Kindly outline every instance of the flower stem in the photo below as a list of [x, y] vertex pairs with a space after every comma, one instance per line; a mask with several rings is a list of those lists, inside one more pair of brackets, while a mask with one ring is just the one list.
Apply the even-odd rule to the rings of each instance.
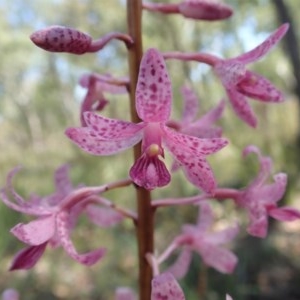
[[[137, 207], [138, 219], [136, 225], [138, 249], [139, 271], [139, 300], [150, 300], [151, 294], [152, 269], [146, 259], [146, 253], [153, 253], [154, 243], [153, 239], [154, 233], [154, 210], [151, 205], [151, 197], [150, 192], [143, 188], [137, 186], [136, 190], [137, 194]], [[141, 122], [136, 112], [135, 101], [135, 93], [141, 59], [143, 54], [142, 45], [142, 4], [141, 0], [127, 0], [127, 16], [128, 32], [134, 42], [128, 49], [130, 84], [130, 96], [131, 118], [134, 123]], [[134, 159], [135, 161], [141, 156], [141, 145], [139, 144], [134, 147]]]

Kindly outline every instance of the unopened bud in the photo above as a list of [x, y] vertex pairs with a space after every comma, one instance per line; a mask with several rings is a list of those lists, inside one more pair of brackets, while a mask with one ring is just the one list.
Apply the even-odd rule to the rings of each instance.
[[61, 26], [51, 26], [44, 29], [39, 30], [33, 33], [30, 38], [34, 44], [43, 49], [52, 52], [65, 52], [75, 54], [82, 54], [87, 52], [92, 42], [92, 38], [88, 35], [75, 29]]

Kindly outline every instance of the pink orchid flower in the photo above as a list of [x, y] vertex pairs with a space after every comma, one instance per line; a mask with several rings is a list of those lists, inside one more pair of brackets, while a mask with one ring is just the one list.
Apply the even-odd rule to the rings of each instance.
[[35, 45], [47, 51], [54, 52], [63, 52], [80, 55], [86, 53], [96, 52], [100, 50], [109, 42], [114, 39], [117, 39], [125, 42], [129, 47], [133, 42], [132, 38], [125, 34], [120, 33], [116, 32], [112, 32], [107, 34], [100, 39], [94, 40], [87, 34], [72, 28], [54, 25], [37, 31], [31, 34], [30, 38]]
[[229, 250], [219, 246], [230, 241], [237, 235], [239, 230], [237, 225], [217, 232], [209, 232], [209, 228], [211, 227], [213, 219], [212, 210], [210, 206], [207, 202], [203, 202], [199, 203], [200, 209], [199, 217], [196, 225], [184, 225], [182, 234], [175, 238], [171, 244], [161, 256], [159, 261], [165, 260], [170, 254], [173, 251], [179, 247], [184, 247], [178, 258], [168, 270], [171, 273], [178, 279], [182, 278], [186, 273], [190, 264], [192, 256], [191, 255], [191, 251], [193, 250], [199, 253], [206, 265], [210, 266], [223, 273], [232, 273], [237, 263], [237, 257]]
[[[10, 208], [19, 212], [35, 216], [38, 218], [26, 224], [20, 223], [11, 229], [12, 234], [16, 236], [21, 241], [29, 246], [17, 253], [9, 270], [24, 269], [30, 269], [36, 264], [44, 252], [48, 244], [53, 247], [62, 246], [69, 256], [80, 263], [87, 265], [94, 264], [105, 255], [106, 250], [102, 248], [83, 254], [78, 254], [70, 239], [70, 233], [74, 226], [79, 214], [85, 209], [90, 219], [96, 224], [109, 226], [114, 224], [122, 219], [117, 212], [111, 214], [101, 210], [99, 211], [94, 207], [95, 197], [98, 193], [104, 192], [107, 186], [73, 188], [68, 176], [68, 166], [64, 165], [57, 170], [55, 174], [55, 180], [56, 192], [50, 196], [44, 197], [33, 196], [26, 202], [21, 196], [16, 193], [12, 186], [12, 178], [19, 169], [15, 169], [8, 175], [7, 184], [7, 189], [12, 195], [16, 202], [13, 202], [9, 200], [6, 190], [1, 190], [1, 197], [3, 202]], [[105, 218], [102, 217], [105, 213]], [[88, 211], [92, 209], [92, 212]]]
[[130, 176], [135, 183], [149, 190], [166, 185], [170, 182], [170, 175], [165, 165], [158, 157], [164, 157], [163, 143], [174, 157], [182, 166], [190, 182], [208, 193], [212, 193], [215, 187], [215, 180], [211, 169], [204, 156], [214, 153], [224, 147], [228, 143], [224, 138], [202, 139], [179, 133], [171, 129], [167, 125], [171, 110], [172, 93], [171, 84], [162, 55], [156, 49], [149, 49], [142, 58], [136, 92], [136, 107], [138, 115], [142, 121], [137, 124], [125, 121], [106, 118], [91, 112], [85, 112], [84, 117], [88, 127], [78, 128], [70, 128], [66, 130], [66, 135], [81, 148], [87, 152], [96, 155], [111, 155], [129, 148], [142, 140], [142, 155], [135, 163], [130, 170]]
[[237, 205], [246, 209], [249, 215], [250, 223], [247, 229], [248, 233], [254, 236], [262, 238], [266, 237], [268, 226], [268, 215], [280, 221], [292, 221], [300, 218], [300, 211], [289, 206], [277, 207], [277, 203], [283, 196], [286, 190], [287, 176], [285, 173], [278, 173], [273, 176], [275, 182], [271, 183], [266, 182], [271, 175], [272, 163], [271, 158], [262, 156], [258, 148], [252, 145], [244, 148], [244, 155], [248, 155], [250, 153], [255, 153], [258, 157], [260, 165], [260, 170], [257, 176], [249, 185], [249, 186], [242, 190], [226, 189], [217, 189], [216, 191], [215, 198], [220, 199], [231, 198], [235, 201]]
[[152, 3], [143, 1], [143, 8], [149, 11], [159, 12], [166, 14], [173, 14], [175, 13], [180, 14], [186, 18], [198, 20], [204, 20], [209, 21], [222, 20], [228, 18], [232, 15], [233, 11], [231, 7], [225, 4], [218, 1], [212, 0], [185, 0], [181, 2], [173, 4], [169, 3]]
[[87, 92], [81, 106], [80, 117], [82, 126], [87, 126], [83, 116], [84, 112], [89, 111], [101, 111], [108, 103], [108, 101], [104, 95], [105, 91], [112, 94], [123, 94], [128, 92], [126, 86], [129, 84], [128, 79], [124, 78], [116, 79], [109, 75], [102, 75], [91, 73], [93, 74], [85, 74], [81, 77], [79, 82], [82, 87], [87, 89]]
[[282, 102], [284, 98], [281, 92], [270, 82], [265, 78], [260, 75], [246, 69], [247, 64], [257, 61], [269, 52], [283, 37], [289, 28], [289, 24], [283, 24], [262, 43], [252, 50], [236, 57], [229, 59], [220, 59], [214, 66], [215, 73], [219, 76], [225, 88], [235, 113], [244, 121], [249, 125], [253, 127], [257, 126], [257, 120], [253, 111], [247, 100], [246, 96], [252, 98], [265, 102], [273, 102], [275, 103]]

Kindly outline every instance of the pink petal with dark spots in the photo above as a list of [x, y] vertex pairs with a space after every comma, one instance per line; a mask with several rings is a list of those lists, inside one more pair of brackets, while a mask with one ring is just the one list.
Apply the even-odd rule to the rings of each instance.
[[292, 221], [300, 219], [300, 211], [296, 209], [291, 207], [286, 206], [284, 207], [276, 208], [272, 209], [269, 211], [269, 215], [277, 220], [282, 221]]
[[114, 140], [114, 141], [131, 137], [141, 130], [143, 126], [140, 124], [133, 124], [135, 123], [120, 120], [103, 117], [95, 113], [91, 112], [84, 112], [84, 118], [86, 123], [89, 128], [93, 130], [97, 136], [103, 140]]
[[141, 62], [136, 91], [136, 109], [139, 116], [144, 122], [166, 122], [169, 118], [171, 110], [172, 95], [171, 82], [168, 75], [164, 59], [158, 50], [154, 49], [149, 49], [144, 55]]
[[37, 246], [30, 246], [21, 250], [15, 255], [12, 263], [9, 269], [11, 271], [22, 269], [26, 269], [24, 270], [30, 269], [35, 266], [35, 265], [43, 254], [48, 243], [44, 243]]
[[282, 102], [284, 99], [282, 92], [277, 89], [272, 83], [262, 76], [253, 72], [247, 70], [244, 78], [238, 83], [236, 87], [239, 92], [249, 97], [265, 102], [276, 102], [274, 103]]
[[281, 40], [286, 33], [289, 27], [289, 23], [286, 23], [282, 25], [276, 30], [262, 43], [256, 47], [252, 50], [245, 53], [235, 58], [235, 60], [240, 62], [244, 64], [247, 64], [258, 60], [264, 56], [268, 52]]
[[222, 20], [230, 17], [233, 13], [233, 9], [229, 6], [225, 4], [212, 0], [206, 1], [208, 0], [184, 0], [183, 2], [179, 3], [178, 7], [181, 14], [187, 18], [190, 18], [198, 20], [205, 20], [209, 21]]
[[110, 227], [115, 225], [121, 222], [124, 218], [124, 216], [120, 213], [110, 208], [99, 207], [99, 206], [93, 204], [89, 204], [86, 208], [86, 212], [90, 221], [91, 221], [95, 224], [101, 227]]
[[161, 274], [156, 276], [152, 279], [152, 283], [151, 300], [184, 300], [185, 298], [182, 290], [177, 282], [173, 276], [169, 273], [163, 273]]
[[130, 170], [130, 176], [134, 182], [136, 184], [149, 190], [150, 190], [167, 185], [170, 181], [170, 174], [167, 169], [165, 165], [157, 156], [153, 157], [150, 157], [144, 154], [137, 160]]
[[39, 245], [47, 241], [54, 235], [55, 231], [55, 216], [51, 216], [40, 218], [25, 224], [20, 223], [11, 229], [11, 233], [15, 236], [21, 241], [29, 245]]
[[[164, 133], [164, 140], [166, 144], [171, 146], [172, 149], [179, 148], [191, 153], [192, 151], [194, 155], [200, 154], [203, 155], [207, 155], [212, 154], [218, 151], [224, 147], [228, 144], [227, 140], [223, 138], [214, 138], [210, 139], [200, 138], [179, 133], [167, 127], [163, 127]], [[171, 153], [173, 150], [170, 149]]]
[[69, 234], [69, 225], [68, 227], [69, 219], [69, 214], [65, 211], [61, 211], [57, 216], [57, 232], [60, 242], [62, 246], [68, 254], [71, 257], [78, 262], [85, 265], [90, 266], [96, 263], [97, 262], [105, 255], [106, 251], [104, 248], [100, 248], [96, 250], [88, 252], [83, 254], [79, 254], [76, 250], [70, 238]]
[[192, 89], [187, 86], [183, 86], [181, 89], [181, 93], [183, 98], [183, 106], [182, 123], [191, 123], [196, 117], [198, 113], [199, 109], [199, 101], [198, 97], [194, 91]]
[[143, 135], [142, 131], [137, 132], [134, 136], [128, 137], [124, 139], [114, 140], [103, 140], [96, 131], [92, 129], [87, 127], [81, 128], [68, 128], [65, 133], [70, 139], [82, 149], [87, 152], [94, 155], [110, 155], [118, 153], [135, 145], [141, 140]]
[[34, 44], [43, 49], [52, 52], [64, 52], [76, 54], [82, 54], [87, 52], [92, 42], [92, 38], [88, 35], [75, 29], [61, 26], [51, 26], [44, 29], [39, 30], [31, 34], [30, 38]]
[[250, 126], [255, 128], [257, 124], [257, 119], [255, 115], [253, 110], [245, 97], [245, 96], [233, 89], [226, 89], [227, 93], [232, 106], [235, 112], [239, 118], [246, 122]]

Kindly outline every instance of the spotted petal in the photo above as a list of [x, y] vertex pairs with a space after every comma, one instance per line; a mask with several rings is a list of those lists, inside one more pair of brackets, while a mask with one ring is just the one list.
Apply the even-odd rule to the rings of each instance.
[[149, 49], [144, 55], [141, 62], [139, 74], [136, 91], [136, 109], [139, 116], [144, 122], [166, 122], [169, 118], [171, 110], [172, 93], [171, 82], [168, 75], [166, 66], [163, 58], [157, 49]]
[[98, 137], [103, 140], [120, 140], [131, 137], [137, 133], [143, 126], [139, 124], [133, 124], [135, 123], [120, 120], [107, 118], [92, 112], [85, 112], [84, 114], [85, 122], [89, 128], [94, 130], [94, 134]]
[[229, 88], [231, 89], [226, 89], [229, 99], [235, 112], [238, 116], [238, 117], [244, 121], [249, 125], [252, 127], [256, 127], [257, 123], [257, 119], [255, 115], [253, 110], [245, 97], [245, 96], [238, 92], [233, 89]]
[[122, 151], [131, 147], [139, 142], [142, 138], [142, 132], [140, 131], [130, 137], [124, 139], [114, 140], [104, 140], [96, 134], [98, 133], [94, 130], [88, 127], [81, 128], [68, 128], [65, 133], [70, 139], [82, 149], [87, 152], [91, 154], [98, 155], [110, 155], [118, 153]]
[[185, 298], [182, 290], [173, 276], [169, 273], [163, 273], [159, 275], [158, 275], [153, 278], [152, 283], [151, 300], [184, 300]]
[[271, 82], [264, 77], [251, 71], [247, 70], [244, 77], [237, 85], [237, 90], [241, 93], [247, 96], [261, 101], [268, 102], [276, 102], [274, 103], [282, 102], [284, 99], [282, 92], [277, 89]]
[[247, 64], [258, 60], [262, 57], [274, 47], [283, 37], [286, 33], [290, 25], [286, 23], [282, 25], [276, 30], [262, 43], [256, 47], [252, 50], [245, 53], [235, 58], [235, 60], [236, 60], [244, 64]]

